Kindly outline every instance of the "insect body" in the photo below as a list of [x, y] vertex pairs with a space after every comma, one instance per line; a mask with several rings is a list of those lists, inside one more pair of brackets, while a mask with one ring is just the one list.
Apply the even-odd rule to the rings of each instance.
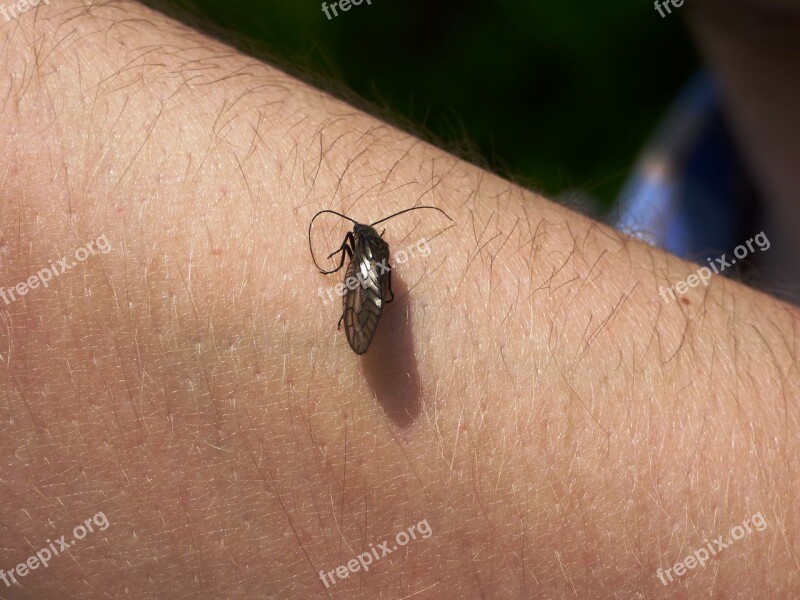
[[[352, 233], [348, 234], [352, 246], [343, 252], [342, 259], [346, 251], [351, 256], [345, 275], [345, 283], [347, 290], [343, 297], [343, 312], [340, 323], [344, 322], [347, 339], [354, 352], [360, 355], [366, 352], [372, 340], [380, 318], [384, 302], [389, 303], [393, 298], [391, 287], [391, 268], [389, 264], [390, 249], [388, 245], [370, 225], [356, 224]], [[392, 298], [387, 298], [387, 293], [392, 294]]]
[[[343, 298], [343, 312], [339, 322], [339, 328], [344, 321], [346, 337], [351, 348], [358, 356], [366, 353], [373, 339], [384, 305], [392, 301], [390, 254], [389, 246], [373, 226], [406, 212], [426, 208], [438, 210], [447, 216], [445, 212], [435, 207], [423, 206], [404, 210], [368, 225], [360, 223], [335, 211], [325, 210], [316, 214], [309, 225], [309, 244], [314, 262], [322, 274], [329, 274], [339, 271], [344, 265], [345, 257], [349, 258], [344, 281], [346, 289]], [[341, 247], [328, 256], [328, 259], [341, 252], [341, 257], [338, 267], [332, 270], [326, 271], [319, 267], [314, 258], [311, 243], [311, 226], [316, 218], [323, 213], [331, 213], [346, 219], [354, 223], [353, 231], [347, 233]]]

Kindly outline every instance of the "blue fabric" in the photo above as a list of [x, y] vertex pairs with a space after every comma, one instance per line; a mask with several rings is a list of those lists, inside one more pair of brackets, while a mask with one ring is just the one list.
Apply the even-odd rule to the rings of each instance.
[[699, 73], [687, 84], [647, 145], [618, 197], [613, 224], [618, 228], [684, 258], [705, 262], [705, 258], [728, 250], [752, 233], [757, 217], [755, 196], [719, 106], [716, 86], [705, 73]]

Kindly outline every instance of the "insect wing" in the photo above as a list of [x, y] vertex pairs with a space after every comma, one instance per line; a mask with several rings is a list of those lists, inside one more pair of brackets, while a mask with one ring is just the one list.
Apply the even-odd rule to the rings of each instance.
[[358, 282], [354, 285], [348, 285], [343, 300], [343, 318], [346, 336], [350, 346], [355, 353], [360, 355], [366, 352], [374, 336], [381, 314], [388, 284], [389, 269], [388, 264], [389, 254], [388, 247], [380, 238], [374, 239], [364, 236], [356, 236], [352, 259], [346, 270], [345, 282]]

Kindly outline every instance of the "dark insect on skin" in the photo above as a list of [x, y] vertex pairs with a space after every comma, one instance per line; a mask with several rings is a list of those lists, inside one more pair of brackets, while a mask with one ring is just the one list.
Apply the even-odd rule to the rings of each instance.
[[[330, 210], [320, 211], [313, 217], [309, 226], [309, 245], [314, 263], [322, 274], [326, 275], [337, 272], [342, 269], [346, 256], [350, 259], [345, 272], [344, 282], [346, 289], [343, 299], [343, 311], [338, 327], [344, 322], [347, 339], [352, 350], [359, 355], [366, 353], [373, 339], [384, 305], [393, 301], [394, 295], [391, 288], [391, 267], [389, 263], [390, 253], [389, 246], [373, 226], [407, 212], [423, 209], [433, 209], [443, 213], [448, 219], [452, 220], [443, 210], [430, 206], [421, 206], [404, 210], [379, 220], [369, 225], [362, 224], [340, 213]], [[353, 231], [347, 233], [341, 246], [326, 258], [330, 258], [341, 252], [341, 257], [338, 267], [332, 270], [325, 271], [317, 264], [311, 243], [311, 227], [318, 216], [327, 213], [331, 213], [354, 223]]]

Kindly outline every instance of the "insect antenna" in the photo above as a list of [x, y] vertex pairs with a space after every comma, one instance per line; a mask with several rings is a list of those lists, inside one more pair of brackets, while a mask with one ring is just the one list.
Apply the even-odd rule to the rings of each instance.
[[433, 209], [438, 211], [445, 215], [448, 219], [452, 221], [448, 214], [440, 208], [432, 206], [419, 206], [405, 209], [370, 224], [373, 227], [378, 224], [405, 213], [416, 210], [423, 209]]
[[322, 210], [315, 214], [311, 221], [309, 225], [308, 233], [308, 237], [309, 247], [312, 257], [312, 259], [316, 267], [322, 272], [325, 270], [321, 268], [316, 261], [313, 250], [311, 239], [311, 231], [314, 220], [319, 216], [323, 214], [328, 213], [334, 214], [342, 218], [350, 221], [354, 223], [354, 224], [358, 224], [358, 222], [347, 216], [338, 212], [331, 210]]

